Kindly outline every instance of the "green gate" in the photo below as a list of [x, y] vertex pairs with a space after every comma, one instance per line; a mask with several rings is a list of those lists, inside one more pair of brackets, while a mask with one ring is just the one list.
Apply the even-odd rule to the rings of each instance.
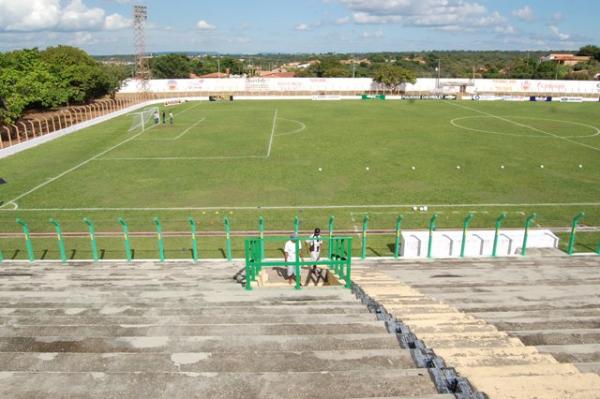
[[305, 266], [310, 267], [315, 265], [320, 266], [325, 266], [341, 280], [345, 280], [345, 287], [351, 289], [352, 237], [326, 237], [321, 239], [329, 244], [329, 249], [321, 252], [330, 254], [330, 257], [324, 260], [314, 261], [302, 261], [299, 247], [301, 241], [309, 241], [315, 239], [310, 237], [300, 237], [295, 240], [296, 248], [296, 258], [292, 261], [284, 262], [286, 261], [267, 260], [264, 255], [265, 242], [280, 242], [283, 244], [289, 240], [289, 238], [283, 237], [266, 237], [262, 238], [250, 238], [245, 240], [245, 252], [246, 290], [252, 290], [252, 282], [256, 281], [259, 274], [263, 268], [285, 267], [294, 266], [296, 280], [295, 289], [301, 290], [301, 268]]

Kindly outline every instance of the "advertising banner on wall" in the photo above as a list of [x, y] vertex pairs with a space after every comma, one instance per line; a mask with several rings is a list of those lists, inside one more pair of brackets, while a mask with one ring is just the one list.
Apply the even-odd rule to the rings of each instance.
[[[315, 93], [368, 92], [383, 91], [381, 86], [369, 78], [228, 78], [216, 79], [195, 79], [151, 80], [150, 85], [150, 91], [156, 93], [196, 93], [223, 92], [250, 93]], [[457, 94], [461, 93], [471, 95], [492, 94], [496, 93], [500, 95], [538, 93], [547, 95], [558, 94], [568, 94], [593, 96], [600, 95], [600, 81], [564, 81], [477, 79], [473, 80], [457, 79], [435, 79], [425, 78], [419, 80], [414, 84], [406, 84], [402, 89], [406, 92]], [[119, 93], [140, 93], [140, 86], [136, 80], [127, 80]]]

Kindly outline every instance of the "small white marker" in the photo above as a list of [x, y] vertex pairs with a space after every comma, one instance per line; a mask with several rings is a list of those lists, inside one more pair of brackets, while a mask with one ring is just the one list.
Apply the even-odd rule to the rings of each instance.
[[459, 164], [456, 168], [458, 169], [456, 170], [460, 170], [461, 168], [461, 167]]
[[417, 206], [413, 207], [413, 211], [415, 211], [415, 212], [419, 209], [416, 207]]
[[412, 166], [412, 170], [415, 171], [416, 169], [416, 167], [414, 166]]
[[501, 169], [505, 169], [505, 165], [501, 165]]
[[321, 168], [319, 168], [318, 171], [321, 172], [324, 170]]
[[540, 165], [540, 168], [543, 169], [546, 167], [544, 165]]
[[369, 171], [370, 171], [370, 167], [366, 167], [366, 170]]
[[583, 165], [580, 164], [579, 167], [581, 169], [583, 169]]
[[426, 212], [428, 211], [428, 207], [426, 205], [424, 208], [425, 213]]

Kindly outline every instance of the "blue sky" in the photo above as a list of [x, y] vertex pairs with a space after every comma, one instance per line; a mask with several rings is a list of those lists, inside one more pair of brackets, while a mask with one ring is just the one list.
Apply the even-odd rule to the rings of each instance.
[[[340, 52], [447, 50], [517, 49], [521, 50], [574, 49], [586, 44], [600, 44], [600, 29], [597, 20], [600, 13], [600, 1], [596, 0], [305, 0], [231, 0], [224, 2], [189, 0], [147, 0], [139, 2], [149, 7], [147, 43], [149, 51], [209, 51], [247, 53], [270, 52]], [[94, 54], [132, 53], [133, 49], [131, 28], [132, 0], [0, 0], [0, 51], [28, 47], [44, 47], [61, 43], [79, 46]]]

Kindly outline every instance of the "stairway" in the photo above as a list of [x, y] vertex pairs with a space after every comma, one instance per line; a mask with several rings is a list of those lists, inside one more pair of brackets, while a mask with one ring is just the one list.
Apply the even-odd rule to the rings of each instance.
[[198, 265], [175, 263], [160, 264], [148, 263], [131, 265], [115, 263], [89, 264], [3, 264], [0, 270], [0, 398], [314, 398], [397, 398], [446, 399], [454, 397], [438, 394], [426, 369], [416, 369], [409, 351], [401, 349], [396, 338], [347, 290], [340, 287], [307, 288], [299, 291], [283, 287], [245, 291], [233, 278], [242, 266], [217, 262]]

